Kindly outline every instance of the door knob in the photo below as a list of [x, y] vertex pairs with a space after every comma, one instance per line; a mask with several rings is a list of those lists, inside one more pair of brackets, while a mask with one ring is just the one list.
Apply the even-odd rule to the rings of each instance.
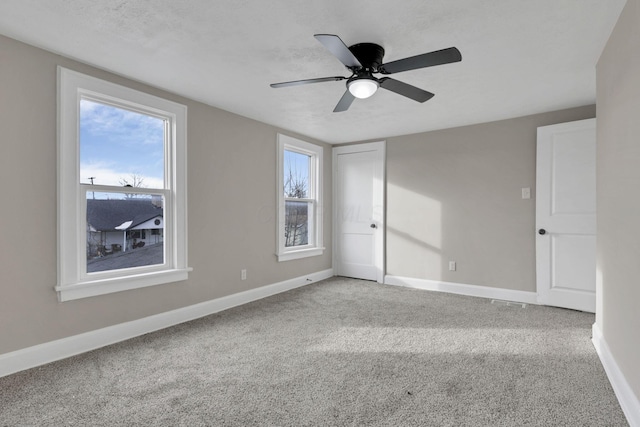
[[541, 229], [538, 230], [538, 232], [541, 236], [542, 235], [546, 234], [546, 230], [541, 228]]
[[374, 228], [373, 229], [377, 228], [376, 224], [374, 223], [373, 222], [370, 226], [370, 228]]

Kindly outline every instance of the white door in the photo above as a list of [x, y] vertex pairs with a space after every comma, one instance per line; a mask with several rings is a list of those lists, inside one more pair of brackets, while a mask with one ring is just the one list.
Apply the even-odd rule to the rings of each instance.
[[372, 280], [383, 283], [384, 249], [384, 174], [385, 142], [369, 143], [333, 148], [334, 188], [334, 199], [335, 203], [334, 216], [335, 231], [334, 246], [334, 267], [336, 275]]
[[536, 237], [537, 287], [538, 301], [543, 304], [591, 312], [595, 312], [596, 251], [596, 144], [595, 119], [590, 119], [538, 128], [537, 145]]

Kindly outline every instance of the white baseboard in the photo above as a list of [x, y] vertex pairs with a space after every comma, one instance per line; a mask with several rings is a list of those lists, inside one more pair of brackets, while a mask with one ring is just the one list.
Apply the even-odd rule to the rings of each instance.
[[132, 338], [225, 310], [322, 280], [333, 276], [333, 268], [322, 271], [298, 277], [273, 284], [185, 307], [136, 320], [68, 337], [0, 355], [0, 377], [69, 357]]
[[599, 327], [595, 323], [592, 328], [592, 341], [622, 409], [631, 427], [640, 427], [640, 401], [631, 388], [617, 364], [605, 340]]
[[444, 292], [463, 295], [524, 303], [537, 305], [537, 294], [534, 292], [521, 291], [490, 287], [448, 282], [412, 278], [397, 276], [386, 275], [384, 281], [385, 284], [414, 288], [425, 290]]

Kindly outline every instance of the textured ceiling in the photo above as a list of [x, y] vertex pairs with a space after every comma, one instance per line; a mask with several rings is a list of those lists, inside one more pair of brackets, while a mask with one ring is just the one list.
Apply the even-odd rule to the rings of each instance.
[[[147, 0], [1, 0], [0, 5], [0, 33], [158, 87], [251, 118], [331, 143], [379, 138], [478, 123], [595, 103], [595, 64], [626, 0], [403, 0], [394, 2], [377, 0], [269, 0]], [[436, 96], [423, 105], [382, 89], [367, 100], [356, 100], [346, 113], [331, 112], [345, 90], [345, 81], [275, 89], [268, 87], [273, 82], [348, 74], [347, 70], [312, 36], [316, 33], [338, 34], [347, 45], [369, 41], [385, 47], [385, 62], [453, 46], [461, 50], [463, 62], [394, 74], [394, 78], [433, 92]]]

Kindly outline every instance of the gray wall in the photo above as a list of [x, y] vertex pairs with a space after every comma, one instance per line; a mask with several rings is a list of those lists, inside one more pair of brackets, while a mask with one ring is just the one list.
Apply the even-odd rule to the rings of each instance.
[[[391, 138], [387, 142], [387, 274], [392, 275], [535, 292], [535, 197], [536, 137], [537, 127], [547, 125], [595, 117], [595, 105], [458, 128]], [[532, 199], [521, 199], [521, 187], [531, 187]], [[457, 261], [457, 272], [448, 271], [449, 260]]]
[[[323, 256], [278, 263], [276, 259], [276, 128], [146, 86], [0, 36], [0, 123], [1, 137], [0, 174], [3, 190], [0, 209], [0, 354], [57, 339], [182, 307], [303, 275], [331, 268], [331, 215], [324, 215], [324, 240], [327, 250]], [[170, 99], [188, 105], [188, 186], [189, 265], [194, 269], [188, 281], [60, 303], [53, 289], [56, 279], [56, 65], [62, 66]], [[324, 147], [324, 210], [331, 213], [331, 147], [321, 143]], [[248, 280], [240, 281], [241, 268], [248, 269]]]
[[640, 268], [640, 200], [638, 196], [640, 184], [640, 57], [638, 53], [638, 41], [640, 37], [640, 0], [628, 0], [616, 26], [597, 65], [597, 195], [598, 217], [597, 235], [600, 305], [601, 309], [597, 315], [597, 323], [614, 358], [638, 399], [640, 399]]

